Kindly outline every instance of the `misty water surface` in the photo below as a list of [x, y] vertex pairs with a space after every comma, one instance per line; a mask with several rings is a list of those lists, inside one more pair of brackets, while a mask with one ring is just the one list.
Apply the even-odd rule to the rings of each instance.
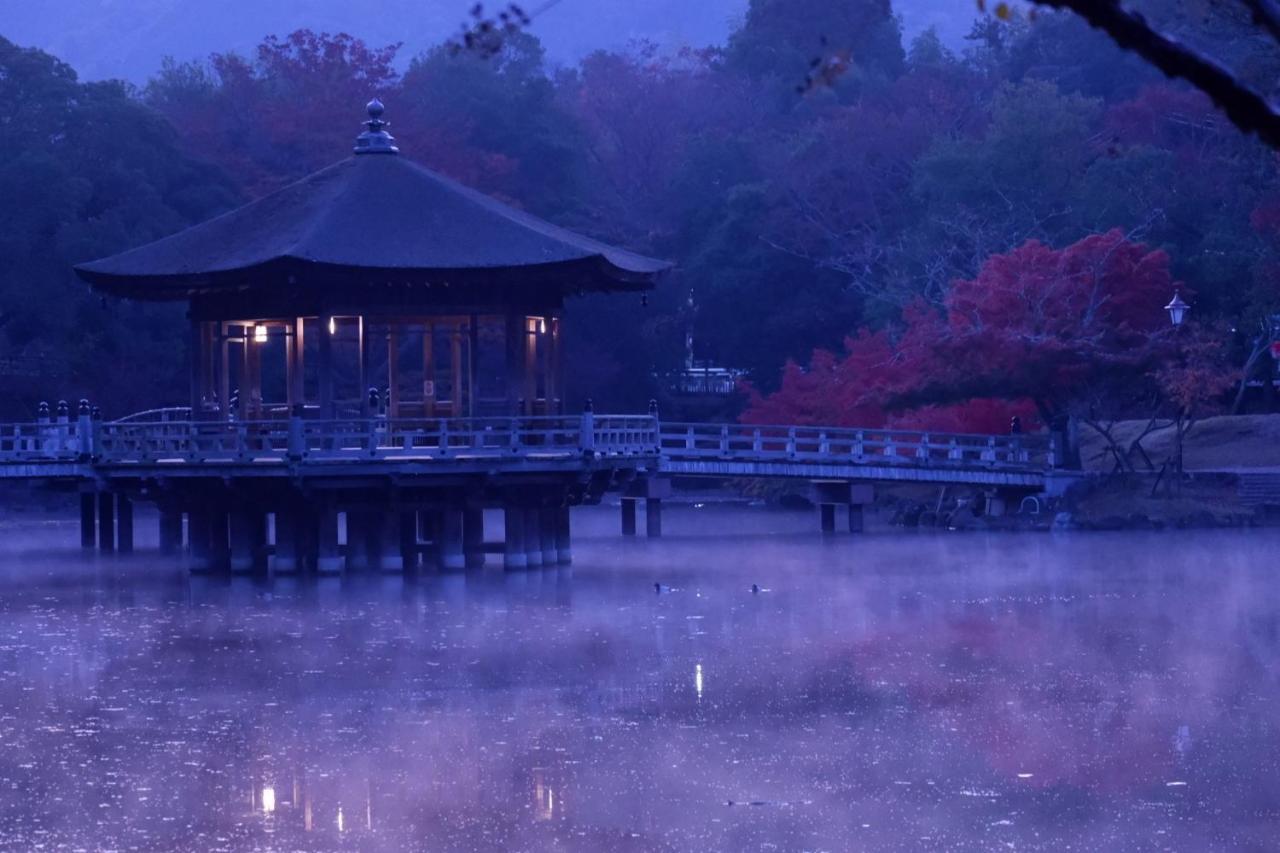
[[1277, 534], [1256, 532], [1087, 535], [873, 535], [822, 542], [810, 515], [689, 509], [670, 513], [666, 541], [616, 539], [614, 512], [579, 511], [574, 569], [504, 576], [499, 568], [457, 578], [364, 577], [315, 583], [190, 579], [179, 566], [147, 558], [92, 560], [75, 553], [73, 524], [6, 524], [0, 568], [0, 848], [7, 850], [1062, 850], [1264, 850], [1280, 830]]

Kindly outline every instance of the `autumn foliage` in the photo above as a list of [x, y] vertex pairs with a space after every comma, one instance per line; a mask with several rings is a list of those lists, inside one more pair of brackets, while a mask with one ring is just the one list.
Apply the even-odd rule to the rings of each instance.
[[[844, 354], [816, 351], [807, 369], [789, 363], [778, 391], [765, 397], [748, 387], [752, 399], [743, 420], [759, 423], [818, 422], [874, 426], [888, 423], [979, 432], [1007, 429], [1012, 416], [1038, 415], [1042, 424], [1085, 411], [1103, 396], [1116, 401], [1119, 387], [1129, 396], [1169, 375], [1178, 346], [1163, 308], [1175, 289], [1166, 253], [1129, 240], [1115, 229], [1055, 250], [1034, 240], [987, 260], [972, 280], [955, 281], [938, 308], [916, 302], [905, 311], [900, 329], [862, 332], [846, 341]], [[1197, 371], [1215, 370], [1208, 359], [1200, 359]]]

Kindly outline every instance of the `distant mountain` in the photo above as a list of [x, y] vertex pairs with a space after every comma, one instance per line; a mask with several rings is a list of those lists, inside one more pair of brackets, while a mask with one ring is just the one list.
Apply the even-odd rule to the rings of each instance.
[[[85, 80], [118, 77], [141, 83], [157, 70], [164, 55], [187, 61], [229, 50], [247, 53], [267, 34], [282, 35], [304, 26], [319, 31], [351, 33], [374, 45], [404, 42], [403, 61], [448, 37], [459, 28], [474, 0], [41, 0], [0, 0], [0, 34], [16, 43], [43, 49], [70, 63]], [[650, 39], [666, 46], [720, 44], [746, 8], [747, 0], [562, 0], [535, 21], [534, 29], [554, 61], [573, 62], [594, 49], [620, 47], [635, 39]], [[898, 5], [909, 35], [935, 25], [947, 42], [955, 44], [967, 30], [972, 8], [965, 0], [906, 0]], [[502, 4], [493, 0], [485, 5], [496, 10]], [[538, 8], [539, 2], [526, 2], [526, 8]]]

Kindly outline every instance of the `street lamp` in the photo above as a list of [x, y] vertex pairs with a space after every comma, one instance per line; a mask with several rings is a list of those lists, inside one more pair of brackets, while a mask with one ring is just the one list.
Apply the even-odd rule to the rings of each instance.
[[1180, 327], [1184, 322], [1186, 315], [1191, 306], [1183, 300], [1179, 291], [1175, 289], [1175, 293], [1169, 304], [1165, 306], [1165, 310], [1169, 313], [1171, 321], [1174, 327]]

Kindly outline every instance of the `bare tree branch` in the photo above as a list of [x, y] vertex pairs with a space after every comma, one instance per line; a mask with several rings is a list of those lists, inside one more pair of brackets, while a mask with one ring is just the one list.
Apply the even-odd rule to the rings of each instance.
[[[1240, 130], [1255, 134], [1272, 148], [1280, 148], [1280, 115], [1269, 101], [1238, 78], [1233, 73], [1213, 59], [1154, 29], [1141, 14], [1125, 9], [1115, 0], [1030, 0], [1037, 5], [1074, 12], [1093, 27], [1106, 33], [1120, 47], [1134, 52], [1168, 76], [1185, 80], [1208, 96]], [[1262, 15], [1268, 29], [1280, 22], [1273, 0], [1246, 0], [1252, 9], [1266, 8]]]

